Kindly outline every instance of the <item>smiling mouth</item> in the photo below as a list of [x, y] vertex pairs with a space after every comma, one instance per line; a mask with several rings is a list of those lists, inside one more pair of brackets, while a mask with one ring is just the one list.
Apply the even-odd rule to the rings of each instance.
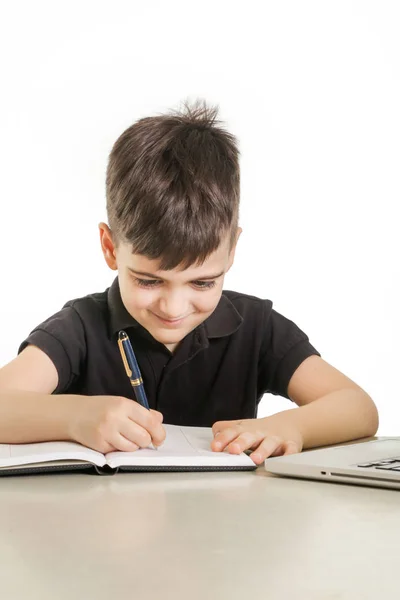
[[153, 313], [155, 316], [163, 322], [171, 325], [176, 324], [182, 321], [186, 318], [186, 316], [176, 319], [171, 320], [169, 319], [165, 319], [154, 313]]

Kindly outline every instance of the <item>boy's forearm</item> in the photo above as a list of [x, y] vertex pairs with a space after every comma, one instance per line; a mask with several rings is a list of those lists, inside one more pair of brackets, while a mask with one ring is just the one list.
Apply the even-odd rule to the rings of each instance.
[[48, 395], [30, 392], [18, 391], [1, 391], [0, 396], [0, 443], [30, 443], [43, 441], [70, 440], [69, 429], [70, 420], [73, 409], [74, 396], [68, 395]]
[[376, 433], [378, 426], [378, 414], [374, 402], [363, 390], [343, 389], [329, 394], [302, 407], [281, 412], [266, 418], [267, 426], [273, 431], [282, 432], [282, 436], [290, 436], [290, 430], [294, 428], [301, 433], [304, 449], [344, 442], [355, 439], [372, 436]]

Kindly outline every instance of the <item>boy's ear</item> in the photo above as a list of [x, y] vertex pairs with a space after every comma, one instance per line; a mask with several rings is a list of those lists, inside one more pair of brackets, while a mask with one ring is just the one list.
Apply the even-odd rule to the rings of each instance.
[[230, 252], [229, 257], [228, 267], [226, 271], [227, 272], [228, 272], [232, 265], [234, 261], [235, 253], [238, 240], [242, 232], [242, 228], [238, 226], [236, 240]]
[[106, 262], [110, 269], [114, 270], [118, 269], [116, 258], [116, 253], [114, 243], [112, 237], [111, 231], [107, 224], [104, 223], [100, 223], [99, 226], [100, 239], [102, 251]]

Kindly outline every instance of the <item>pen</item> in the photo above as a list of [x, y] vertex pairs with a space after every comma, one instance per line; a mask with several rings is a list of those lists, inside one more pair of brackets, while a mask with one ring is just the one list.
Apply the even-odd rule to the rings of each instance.
[[150, 410], [144, 387], [142, 378], [138, 364], [131, 344], [128, 336], [125, 331], [120, 331], [118, 335], [118, 344], [124, 365], [127, 374], [134, 391], [135, 398], [137, 402], [147, 409]]

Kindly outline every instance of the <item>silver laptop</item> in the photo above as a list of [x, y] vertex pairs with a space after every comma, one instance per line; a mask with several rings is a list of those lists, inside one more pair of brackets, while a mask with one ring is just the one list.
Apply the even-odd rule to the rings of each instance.
[[284, 476], [363, 485], [400, 489], [400, 437], [394, 438], [379, 439], [308, 451], [292, 455], [269, 458], [265, 460], [265, 469], [271, 473]]

